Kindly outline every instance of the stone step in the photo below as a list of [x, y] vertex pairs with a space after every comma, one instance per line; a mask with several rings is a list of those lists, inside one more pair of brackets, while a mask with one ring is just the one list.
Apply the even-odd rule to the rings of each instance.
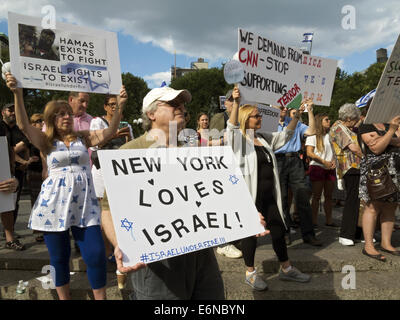
[[[222, 272], [225, 287], [226, 299], [231, 300], [400, 300], [400, 288], [398, 284], [398, 272], [388, 271], [375, 271], [363, 272], [357, 271], [355, 275], [355, 288], [343, 289], [342, 282], [349, 285], [348, 274], [335, 272], [325, 273], [312, 273], [312, 280], [307, 284], [293, 282], [279, 281], [277, 273], [260, 273], [261, 277], [268, 283], [268, 290], [261, 292], [255, 291], [244, 283], [244, 273], [232, 272]], [[45, 289], [40, 281], [35, 278], [45, 275], [39, 272], [25, 271], [2, 271], [0, 278], [0, 299], [25, 300], [59, 300], [55, 289]], [[93, 295], [86, 275], [83, 271], [71, 275], [70, 290], [72, 300], [93, 300]], [[129, 280], [124, 290], [118, 290], [115, 273], [108, 273], [107, 290], [107, 300], [128, 300], [131, 289]], [[29, 281], [25, 294], [16, 294], [16, 288], [19, 280]]]
[[261, 292], [254, 290], [244, 282], [245, 277], [244, 273], [240, 274], [236, 272], [223, 272], [222, 274], [224, 281], [227, 300], [396, 300], [400, 299], [400, 288], [398, 284], [398, 271], [370, 271], [368, 272], [355, 272], [355, 289], [343, 289], [342, 282], [349, 285], [347, 274], [334, 272], [332, 273], [312, 273], [312, 280], [308, 283], [301, 283], [282, 281], [278, 279], [278, 274], [265, 274], [261, 273], [260, 276], [268, 283], [268, 290]]
[[[44, 285], [37, 278], [45, 276], [47, 274], [36, 271], [13, 271], [2, 270], [0, 274], [0, 300], [8, 299], [17, 300], [58, 300], [56, 289], [46, 289], [46, 284]], [[70, 285], [71, 299], [76, 300], [94, 300], [93, 295], [87, 276], [86, 272], [76, 272], [71, 275]], [[130, 283], [128, 280], [125, 288], [121, 290], [118, 289], [116, 274], [109, 272], [107, 275], [107, 285], [106, 287], [107, 299], [112, 300], [128, 300], [132, 288]], [[16, 293], [16, 290], [19, 280], [27, 281], [28, 283], [25, 293], [21, 294]]]

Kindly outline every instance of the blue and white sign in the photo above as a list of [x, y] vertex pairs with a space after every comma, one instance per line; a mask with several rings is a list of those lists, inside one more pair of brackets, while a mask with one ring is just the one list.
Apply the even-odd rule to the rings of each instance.
[[99, 150], [98, 152], [107, 194], [118, 243], [124, 255], [123, 259], [124, 265], [131, 266], [140, 262], [149, 263], [216, 246], [263, 232], [258, 213], [239, 168], [236, 163], [231, 146], [216, 147], [158, 148], [132, 150]]
[[55, 29], [44, 29], [41, 24], [42, 19], [8, 12], [8, 23], [10, 50], [11, 69], [18, 82], [19, 87], [38, 89], [85, 92], [118, 94], [122, 84], [117, 37], [115, 33], [57, 22]]

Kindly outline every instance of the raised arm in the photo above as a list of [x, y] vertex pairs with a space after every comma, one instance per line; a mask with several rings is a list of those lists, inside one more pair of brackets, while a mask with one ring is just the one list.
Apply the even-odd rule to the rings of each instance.
[[315, 135], [316, 131], [315, 130], [315, 118], [313, 112], [313, 108], [314, 104], [312, 99], [309, 99], [305, 101], [306, 106], [307, 104], [308, 118], [308, 122], [309, 120], [308, 126], [309, 126], [307, 130], [306, 130], [304, 134], [307, 136]]
[[89, 131], [87, 139], [89, 144], [88, 147], [95, 146], [102, 144], [112, 138], [117, 131], [120, 122], [122, 117], [123, 110], [127, 102], [127, 97], [128, 99], [127, 93], [123, 85], [120, 91], [120, 95], [117, 98], [118, 105], [117, 106], [110, 124], [108, 128], [101, 130]]
[[236, 87], [233, 89], [232, 96], [234, 100], [231, 113], [230, 115], [229, 122], [233, 125], [238, 125], [238, 115], [239, 111], [240, 95], [240, 91], [238, 87]]
[[375, 132], [371, 132], [362, 134], [361, 137], [362, 139], [373, 153], [378, 155], [385, 151], [388, 145], [391, 144], [394, 135], [399, 126], [400, 122], [400, 115], [393, 118], [390, 122], [389, 129], [384, 136], [380, 136]]
[[22, 88], [17, 88], [17, 82], [14, 76], [10, 73], [6, 73], [6, 82], [7, 86], [12, 92], [14, 96], [15, 112], [17, 125], [24, 133], [28, 137], [32, 144], [36, 146], [40, 151], [45, 150], [45, 134], [39, 129], [35, 127], [30, 124], [28, 116], [25, 109], [23, 98], [23, 92]]

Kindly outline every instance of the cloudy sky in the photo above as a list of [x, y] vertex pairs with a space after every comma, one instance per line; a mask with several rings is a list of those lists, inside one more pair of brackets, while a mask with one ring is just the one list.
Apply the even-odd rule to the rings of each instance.
[[234, 0], [115, 0], [111, 1], [95, 0], [30, 0], [2, 0], [0, 4], [0, 31], [8, 34], [7, 19], [7, 11], [39, 17], [45, 16], [41, 13], [42, 6], [51, 5], [56, 9], [56, 20], [118, 33], [120, 59], [122, 72], [130, 72], [145, 79], [150, 87], [159, 86], [162, 81], [170, 82], [170, 68], [174, 63], [174, 52], [176, 52], [177, 67], [189, 68], [191, 63], [199, 57], [205, 58], [211, 67], [220, 67], [221, 63], [230, 60], [237, 50], [237, 31], [238, 27], [261, 34], [280, 43], [301, 48], [309, 45], [302, 42], [304, 32], [314, 32], [312, 55], [333, 58], [339, 60], [339, 66], [349, 73], [361, 71], [376, 61], [376, 48], [387, 48], [390, 53], [400, 32], [400, 0], [346, 0], [342, 1], [308, 0], [248, 0], [244, 1]]

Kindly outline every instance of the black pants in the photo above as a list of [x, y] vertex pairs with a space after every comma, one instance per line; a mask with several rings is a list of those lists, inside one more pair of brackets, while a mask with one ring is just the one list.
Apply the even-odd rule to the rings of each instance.
[[310, 236], [315, 236], [312, 221], [312, 211], [310, 203], [310, 197], [311, 191], [306, 181], [304, 167], [302, 160], [297, 156], [290, 157], [280, 156], [277, 159], [281, 189], [282, 202], [282, 206], [287, 227], [292, 226], [292, 220], [290, 216], [290, 209], [288, 205], [288, 188], [290, 187], [294, 196], [293, 198], [295, 202], [300, 218], [300, 227], [303, 239]]
[[340, 233], [340, 237], [349, 239], [354, 240], [356, 235], [357, 227], [359, 212], [360, 201], [359, 196], [359, 192], [360, 170], [352, 168], [347, 171], [343, 178], [344, 178], [346, 191], [346, 198], [344, 207], [343, 211], [341, 229]]
[[19, 203], [20, 197], [24, 183], [25, 171], [17, 170], [15, 170], [15, 178], [18, 180], [19, 184], [18, 188], [17, 195], [16, 203], [14, 213], [13, 211], [14, 217], [14, 227], [17, 219], [19, 207]]
[[[267, 225], [267, 229], [270, 230], [270, 236], [271, 234], [273, 248], [280, 262], [284, 262], [288, 260], [287, 248], [284, 236], [285, 236], [285, 228], [277, 206], [275, 201], [271, 201], [271, 203], [262, 213], [265, 219]], [[245, 238], [241, 241], [242, 252], [245, 264], [248, 267], [254, 267], [254, 262], [255, 254], [257, 243], [257, 238], [254, 236]]]

